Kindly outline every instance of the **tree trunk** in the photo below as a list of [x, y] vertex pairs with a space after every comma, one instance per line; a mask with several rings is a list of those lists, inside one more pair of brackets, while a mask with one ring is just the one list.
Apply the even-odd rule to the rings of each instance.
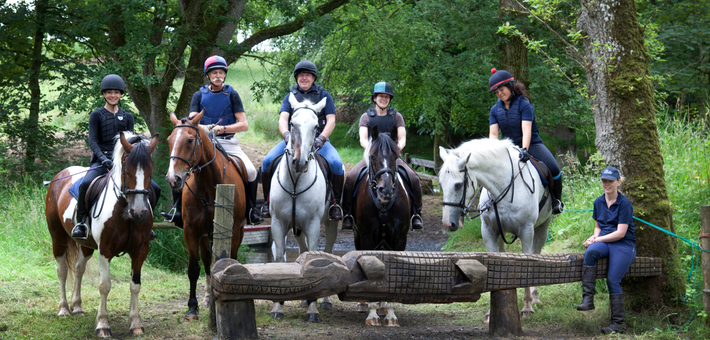
[[435, 165], [435, 169], [437, 172], [443, 163], [439, 154], [439, 146], [443, 146], [445, 148], [450, 148], [449, 134], [450, 132], [450, 114], [451, 102], [450, 100], [446, 103], [438, 106], [435, 125], [433, 154]]
[[35, 20], [36, 28], [33, 42], [32, 59], [31, 68], [29, 72], [30, 105], [29, 110], [29, 115], [26, 121], [26, 125], [24, 133], [25, 143], [24, 173], [28, 173], [32, 171], [36, 157], [39, 145], [38, 140], [41, 136], [37, 134], [39, 123], [39, 116], [41, 96], [40, 80], [43, 58], [42, 51], [42, 47], [45, 31], [45, 17], [48, 5], [46, 0], [39, 0], [35, 2]]
[[[588, 64], [587, 74], [588, 86], [596, 127], [596, 148], [606, 160], [608, 165], [617, 167], [626, 178], [623, 191], [633, 204], [634, 215], [663, 228], [673, 231], [672, 214], [664, 177], [663, 163], [655, 117], [652, 83], [649, 79], [649, 57], [645, 48], [643, 31], [638, 21], [634, 0], [581, 0], [584, 9], [578, 20], [578, 27], [588, 36], [584, 43]], [[663, 275], [650, 280], [644, 279], [626, 280], [623, 286], [628, 296], [627, 302], [636, 309], [665, 305], [678, 305], [678, 296], [684, 296], [685, 279], [681, 273], [676, 241], [668, 235], [636, 220], [637, 255], [663, 258]]]
[[[500, 33], [505, 42], [498, 46], [501, 52], [498, 60], [500, 69], [504, 69], [511, 73], [516, 80], [524, 84], [528, 89], [528, 51], [521, 38], [517, 36], [509, 37]], [[499, 0], [500, 12], [500, 16], [502, 20], [513, 20], [516, 18], [524, 18], [527, 16], [522, 11], [522, 9], [516, 0]]]
[[557, 123], [554, 130], [553, 129], [552, 134], [557, 140], [556, 147], [553, 153], [554, 156], [559, 159], [558, 161], [560, 168], [562, 168], [570, 164], [565, 164], [566, 158], [559, 156], [570, 154], [575, 158], [577, 154], [576, 135], [576, 129], [569, 127], [565, 124]]

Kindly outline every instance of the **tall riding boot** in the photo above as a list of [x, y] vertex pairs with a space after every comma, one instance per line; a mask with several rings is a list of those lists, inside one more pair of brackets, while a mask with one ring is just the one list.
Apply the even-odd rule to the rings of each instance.
[[623, 333], [625, 326], [624, 296], [622, 292], [621, 294], [609, 294], [610, 301], [611, 319], [611, 324], [608, 326], [601, 329], [601, 332], [605, 334], [618, 333]]
[[583, 299], [581, 304], [577, 306], [577, 310], [586, 311], [595, 309], [594, 302], [595, 288], [596, 284], [597, 270], [596, 266], [583, 266], [582, 271], [582, 277]]
[[423, 227], [423, 221], [421, 216], [422, 202], [422, 194], [421, 185], [416, 174], [412, 171], [410, 174], [411, 181], [412, 199], [412, 215], [410, 223], [412, 230], [421, 230]]
[[561, 201], [562, 187], [562, 176], [560, 175], [558, 179], [554, 180], [553, 198], [552, 203], [552, 214], [558, 214], [562, 213], [564, 209], [564, 205]]
[[163, 216], [166, 221], [174, 223], [176, 227], [183, 228], [183, 221], [181, 216], [182, 202], [182, 190], [172, 190], [172, 199], [174, 203], [174, 207], [168, 212], [161, 212], [161, 216]]
[[259, 211], [257, 211], [256, 204], [257, 191], [258, 187], [258, 182], [255, 180], [247, 183], [246, 194], [247, 198], [246, 202], [247, 210], [247, 220], [251, 225], [263, 223], [263, 220]]
[[333, 175], [332, 178], [333, 194], [335, 197], [332, 203], [329, 208], [329, 216], [331, 220], [343, 220], [343, 213], [342, 209], [338, 203], [338, 198], [340, 198], [342, 193], [344, 179], [344, 175]]
[[80, 184], [79, 191], [77, 201], [77, 210], [76, 223], [73, 228], [71, 233], [71, 237], [75, 239], [83, 240], [88, 237], [88, 228], [84, 221], [85, 221], [86, 215], [85, 201], [86, 187], [83, 191]]
[[268, 172], [262, 172], [262, 188], [264, 197], [264, 201], [261, 210], [261, 218], [271, 218], [269, 207], [269, 198], [270, 191], [271, 177]]
[[341, 202], [341, 206], [343, 210], [343, 215], [342, 230], [353, 230], [354, 220], [351, 210], [353, 197], [352, 199], [353, 192], [352, 194], [354, 178], [351, 182], [349, 178], [345, 180], [342, 192]]

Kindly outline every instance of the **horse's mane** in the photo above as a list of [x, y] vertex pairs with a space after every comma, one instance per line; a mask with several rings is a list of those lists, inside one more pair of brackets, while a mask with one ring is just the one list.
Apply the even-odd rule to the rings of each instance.
[[514, 144], [508, 139], [504, 139], [500, 140], [487, 138], [481, 138], [468, 141], [463, 143], [458, 147], [452, 151], [460, 157], [467, 157], [470, 153], [471, 157], [469, 161], [474, 160], [479, 160], [489, 162], [500, 160], [507, 159], [510, 148], [514, 147]]
[[376, 139], [370, 138], [370, 142], [368, 146], [365, 151], [365, 161], [369, 166], [369, 155], [391, 153], [399, 157], [400, 155], [400, 151], [397, 145], [388, 135], [384, 133], [380, 133]]
[[[136, 135], [129, 131], [124, 131], [123, 134], [127, 141], [134, 146], [133, 150], [128, 156], [127, 161], [126, 159], [127, 164], [134, 164], [145, 169], [152, 165], [152, 161], [151, 156], [147, 146], [149, 144], [150, 140], [145, 137], [138, 135]], [[120, 134], [114, 137], [115, 142], [113, 155], [114, 173], [120, 175], [122, 172], [122, 159], [125, 153], [123, 146], [120, 141]]]

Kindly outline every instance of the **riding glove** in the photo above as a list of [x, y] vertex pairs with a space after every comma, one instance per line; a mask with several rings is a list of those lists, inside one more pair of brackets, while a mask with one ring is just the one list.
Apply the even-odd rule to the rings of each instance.
[[112, 161], [108, 159], [104, 159], [101, 164], [103, 164], [101, 165], [107, 169], [107, 170], [111, 170], [113, 166], [113, 162]]
[[523, 148], [520, 151], [519, 157], [519, 161], [521, 162], [525, 162], [529, 161], [530, 157], [527, 149]]
[[285, 143], [288, 144], [288, 141], [289, 143], [291, 133], [288, 131], [286, 131], [282, 136]]
[[320, 150], [323, 146], [326, 141], [327, 140], [325, 136], [321, 135], [320, 135], [315, 139], [314, 146], [315, 150]]

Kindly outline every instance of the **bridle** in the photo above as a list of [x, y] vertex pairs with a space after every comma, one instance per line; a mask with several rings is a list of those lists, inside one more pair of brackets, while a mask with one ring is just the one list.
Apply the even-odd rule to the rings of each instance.
[[[200, 153], [200, 157], [197, 157], [198, 144], [201, 153], [203, 144], [199, 131], [199, 127], [194, 126], [190, 124], [178, 124], [173, 128], [179, 128], [186, 127], [190, 128], [195, 129], [198, 143], [194, 144], [192, 152], [190, 158], [188, 159], [175, 155], [171, 155], [169, 159], [177, 159], [182, 161], [186, 163], [189, 168], [188, 172], [194, 173], [198, 173], [204, 168], [213, 162], [216, 158], [216, 145], [217, 144], [213, 143], [213, 147], [215, 152], [213, 152], [214, 156], [212, 159], [201, 166], [197, 166], [197, 162], [198, 162], [202, 155]], [[193, 157], [196, 163], [192, 165]]]
[[[301, 176], [294, 179], [290, 166], [289, 156], [295, 156], [295, 151], [287, 146], [284, 151], [285, 156], [282, 162], [286, 162], [287, 171], [290, 179], [293, 184], [293, 190], [291, 191], [285, 188], [280, 178], [280, 171], [281, 167], [278, 167], [276, 175], [278, 183], [283, 190], [291, 195], [292, 199], [291, 227], [295, 236], [300, 236], [301, 231], [296, 229], [296, 200], [299, 195], [307, 191], [316, 183], [318, 176], [318, 169], [316, 169], [313, 181], [304, 189], [300, 191], [297, 191], [297, 186]], [[308, 165], [315, 157], [315, 151], [312, 149], [307, 158], [306, 163], [306, 173], [307, 171]], [[298, 110], [306, 109], [310, 110], [317, 115], [316, 111], [309, 107], [302, 107], [294, 110], [293, 117]], [[292, 126], [289, 122], [289, 130], [291, 130]]]
[[472, 217], [468, 216], [472, 219], [474, 219], [479, 216], [482, 210], [478, 209], [470, 209], [471, 206], [481, 192], [482, 188], [480, 185], [476, 190], [471, 200], [468, 204], [465, 203], [468, 185], [470, 183], [473, 188], [477, 187], [469, 175], [467, 167], [464, 168], [458, 171], [464, 173], [463, 188], [463, 194], [459, 202], [442, 202], [442, 205], [447, 206], [451, 206], [462, 209], [462, 215], [468, 215], [472, 212], [478, 212], [478, 215]]
[[[384, 167], [375, 173], [373, 165], [373, 156], [371, 153], [369, 156], [368, 176], [369, 178], [369, 192], [379, 212], [380, 216], [386, 216], [388, 212], [394, 204], [398, 193], [399, 186], [397, 173], [388, 167]], [[377, 178], [384, 174], [389, 174], [392, 178], [393, 193], [393, 197], [390, 201], [387, 206], [383, 207], [380, 205], [379, 201], [373, 191], [377, 189]]]

